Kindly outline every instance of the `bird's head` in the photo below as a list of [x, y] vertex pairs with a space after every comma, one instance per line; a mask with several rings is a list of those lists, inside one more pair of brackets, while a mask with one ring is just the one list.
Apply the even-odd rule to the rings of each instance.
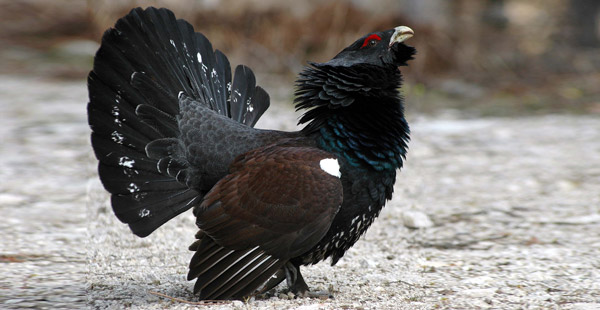
[[[398, 66], [406, 66], [408, 61], [412, 59], [416, 52], [414, 47], [407, 45], [403, 42], [414, 35], [413, 30], [405, 26], [400, 26], [389, 30], [370, 33], [362, 37], [340, 52], [332, 60], [322, 63], [311, 63], [300, 74], [296, 83], [295, 102], [297, 110], [306, 110], [298, 124], [309, 123], [302, 131], [309, 133], [318, 131], [332, 118], [348, 117], [357, 119], [349, 123], [365, 123], [359, 118], [378, 112], [384, 122], [390, 114], [402, 118], [402, 100], [398, 89], [401, 85], [402, 78]], [[407, 131], [401, 128], [397, 131]]]
[[416, 52], [415, 48], [405, 44], [404, 41], [410, 38], [414, 35], [414, 31], [410, 28], [406, 26], [398, 26], [396, 28], [380, 32], [376, 32], [370, 33], [362, 37], [336, 55], [333, 59], [325, 63], [325, 65], [348, 67], [361, 64], [367, 64], [379, 66], [403, 66], [407, 65], [407, 61], [411, 60]]

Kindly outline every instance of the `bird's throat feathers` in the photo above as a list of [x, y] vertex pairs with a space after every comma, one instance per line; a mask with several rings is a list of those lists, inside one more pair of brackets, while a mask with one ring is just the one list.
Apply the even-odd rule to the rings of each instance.
[[402, 166], [409, 138], [409, 128], [404, 116], [402, 99], [398, 90], [401, 84], [401, 75], [396, 66], [357, 65], [350, 67], [329, 66], [325, 64], [313, 64], [301, 73], [296, 85], [296, 109], [305, 111], [299, 123], [308, 123], [302, 131], [308, 135], [317, 135], [322, 148], [339, 155], [346, 159], [348, 163], [354, 166], [369, 166], [378, 171], [398, 169]]

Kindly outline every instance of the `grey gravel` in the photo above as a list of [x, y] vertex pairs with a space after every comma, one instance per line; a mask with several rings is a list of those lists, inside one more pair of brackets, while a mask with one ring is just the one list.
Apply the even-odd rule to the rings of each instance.
[[[600, 117], [561, 115], [504, 119], [459, 120], [450, 115], [433, 118], [411, 115], [412, 137], [407, 165], [399, 175], [394, 196], [370, 230], [334, 268], [325, 263], [302, 269], [307, 281], [313, 290], [331, 292], [333, 299], [295, 299], [280, 285], [271, 297], [210, 306], [214, 309], [591, 309], [600, 309]], [[95, 174], [95, 160], [90, 148], [85, 114], [86, 90], [84, 82], [63, 83], [0, 75], [0, 215], [0, 309], [38, 308], [43, 309], [79, 308], [102, 309], [192, 309], [200, 306], [181, 301], [197, 302], [192, 293], [193, 283], [185, 280], [187, 265], [192, 253], [187, 250], [196, 230], [192, 213], [185, 213], [146, 239], [135, 238], [112, 214], [108, 199]], [[258, 126], [290, 129], [297, 116], [288, 105], [276, 104]], [[430, 220], [433, 225], [415, 225], [417, 229], [406, 227], [406, 212], [414, 212]]]

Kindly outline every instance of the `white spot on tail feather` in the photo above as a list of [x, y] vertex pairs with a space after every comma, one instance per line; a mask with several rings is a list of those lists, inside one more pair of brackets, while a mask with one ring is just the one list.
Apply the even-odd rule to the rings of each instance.
[[248, 112], [253, 112], [254, 108], [251, 102], [252, 97], [249, 97], [246, 102], [247, 107], [246, 108]]
[[323, 159], [320, 161], [320, 165], [321, 169], [331, 175], [335, 176], [339, 178], [341, 177], [340, 167], [337, 159], [333, 158], [325, 158], [327, 159]]
[[121, 166], [129, 168], [133, 168], [134, 166], [135, 161], [126, 156], [124, 156], [119, 158], [119, 163], [117, 163]]
[[[114, 117], [114, 122], [117, 126], [122, 127], [122, 121], [126, 120], [125, 119], [121, 120], [120, 118], [119, 120], [120, 111], [119, 107], [116, 105], [112, 107], [111, 113]], [[115, 101], [118, 105], [120, 102], [120, 97], [121, 96], [117, 95]]]
[[116, 143], [122, 145], [124, 140], [124, 136], [120, 133], [116, 131], [113, 131], [113, 133], [111, 135], [112, 140]]
[[140, 210], [138, 215], [139, 215], [140, 218], [142, 218], [150, 216], [150, 210], [144, 208]]
[[134, 193], [139, 191], [141, 189], [134, 183], [130, 183], [128, 187], [126, 188], [128, 189], [130, 193]]
[[136, 175], [139, 175], [139, 171], [135, 169], [126, 167], [124, 168], [123, 169], [123, 174], [130, 178]]
[[134, 192], [136, 193], [131, 193], [133, 194], [132, 197], [134, 200], [139, 202], [140, 201], [145, 198], [144, 197], [148, 194], [145, 192]]

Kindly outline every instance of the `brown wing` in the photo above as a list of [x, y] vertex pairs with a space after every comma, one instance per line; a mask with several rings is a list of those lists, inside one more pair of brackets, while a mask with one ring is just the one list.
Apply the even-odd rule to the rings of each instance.
[[205, 197], [201, 206], [195, 210], [198, 225], [205, 236], [194, 245], [195, 254], [190, 265], [189, 279], [198, 278], [194, 292], [200, 291], [200, 298], [240, 298], [254, 291], [286, 263], [289, 259], [300, 255], [309, 250], [318, 243], [328, 230], [342, 202], [342, 185], [340, 179], [321, 168], [321, 160], [335, 158], [331, 154], [314, 148], [273, 146], [255, 150], [241, 156], [231, 165], [231, 173], [217, 183]]
[[232, 172], [216, 184], [206, 196], [196, 215], [201, 229], [223, 247], [239, 250], [258, 246], [266, 253], [277, 258], [287, 259], [300, 255], [314, 246], [326, 233], [342, 202], [342, 186], [339, 178], [324, 171], [321, 167], [321, 160], [334, 157], [329, 153], [314, 148], [298, 147], [275, 147], [253, 151], [238, 159], [232, 166]]

